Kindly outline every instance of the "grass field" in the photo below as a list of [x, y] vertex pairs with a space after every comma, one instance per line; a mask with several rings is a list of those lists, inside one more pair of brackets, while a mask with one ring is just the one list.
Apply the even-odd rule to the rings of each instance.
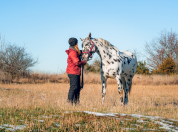
[[[117, 91], [117, 85], [113, 83], [108, 84], [107, 89], [105, 103], [101, 105], [101, 83], [94, 83], [96, 84], [89, 83], [85, 84], [80, 97], [80, 105], [72, 106], [66, 102], [69, 88], [69, 83], [56, 83], [34, 84], [0, 84], [0, 121], [1, 123], [0, 130], [13, 131], [17, 130], [20, 131], [40, 131], [44, 130], [49, 131], [149, 131], [154, 131], [158, 130], [163, 131], [178, 131], [178, 85], [173, 84], [155, 83], [149, 84], [144, 82], [140, 83], [136, 82], [133, 85], [132, 90], [129, 96], [129, 104], [125, 106], [122, 105], [119, 99], [119, 95]], [[166, 82], [176, 81], [169, 78], [165, 79]], [[90, 114], [90, 112], [100, 112], [101, 116], [96, 113]], [[137, 114], [137, 116], [133, 116], [132, 114]], [[142, 118], [138, 116], [142, 114]], [[142, 77], [136, 76], [143, 79]], [[161, 80], [160, 78], [156, 80]]]

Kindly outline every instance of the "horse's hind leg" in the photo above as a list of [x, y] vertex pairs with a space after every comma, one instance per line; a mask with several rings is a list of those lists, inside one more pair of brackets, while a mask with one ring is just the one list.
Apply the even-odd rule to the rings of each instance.
[[123, 85], [122, 87], [123, 81], [121, 75], [116, 75], [116, 78], [118, 86], [118, 90], [120, 97], [122, 103], [123, 101], [123, 87], [122, 89]]
[[124, 99], [124, 105], [128, 104], [128, 93], [132, 83], [132, 77], [127, 76], [126, 78], [125, 76], [126, 84], [125, 82], [126, 85], [124, 89], [125, 96]]
[[104, 103], [106, 92], [106, 84], [107, 78], [106, 78], [102, 75], [101, 74], [102, 87], [102, 105]]

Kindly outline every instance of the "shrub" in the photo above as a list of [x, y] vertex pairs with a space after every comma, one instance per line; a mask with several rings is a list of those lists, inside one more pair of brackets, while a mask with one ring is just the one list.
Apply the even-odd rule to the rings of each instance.
[[157, 70], [153, 71], [153, 73], [166, 74], [174, 74], [176, 66], [172, 58], [167, 58], [162, 62], [164, 63], [160, 64]]

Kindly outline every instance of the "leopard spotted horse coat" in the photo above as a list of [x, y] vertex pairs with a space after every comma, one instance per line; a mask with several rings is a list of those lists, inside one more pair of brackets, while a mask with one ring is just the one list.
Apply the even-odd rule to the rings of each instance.
[[[86, 38], [85, 39], [81, 39], [82, 41], [83, 53], [82, 58], [87, 61], [91, 58], [93, 53], [97, 52], [101, 59], [101, 66], [100, 64], [101, 70], [102, 92], [102, 103], [103, 103], [105, 99], [106, 89], [106, 82], [108, 78], [111, 78], [116, 79], [118, 86], [118, 91], [120, 96], [121, 102], [123, 102], [124, 105], [128, 103], [128, 92], [130, 92], [132, 83], [132, 80], [136, 72], [137, 64], [137, 60], [135, 55], [129, 51], [120, 51], [114, 46], [107, 41], [103, 39], [99, 38], [91, 38], [91, 34], [88, 34], [90, 35]], [[124, 99], [123, 98], [123, 89], [125, 94]]]

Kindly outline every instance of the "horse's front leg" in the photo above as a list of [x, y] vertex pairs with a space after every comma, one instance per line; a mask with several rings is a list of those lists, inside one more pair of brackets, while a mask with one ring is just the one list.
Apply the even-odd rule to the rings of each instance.
[[102, 88], [102, 105], [104, 103], [106, 92], [106, 84], [107, 78], [102, 75], [104, 74], [101, 74]]

